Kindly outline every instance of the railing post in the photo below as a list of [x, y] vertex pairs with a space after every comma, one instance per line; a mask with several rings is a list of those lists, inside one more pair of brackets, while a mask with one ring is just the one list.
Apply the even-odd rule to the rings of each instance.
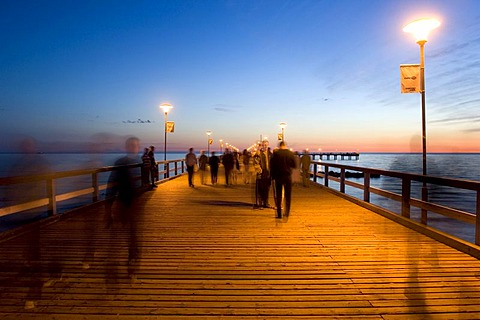
[[174, 163], [174, 168], [175, 176], [179, 175], [178, 174], [178, 163], [176, 160]]
[[326, 164], [324, 167], [325, 172], [324, 177], [324, 184], [327, 188], [328, 187], [329, 177], [329, 172], [328, 174], [329, 168]]
[[181, 170], [183, 174], [185, 171], [185, 162], [183, 159], [182, 161]]
[[166, 170], [165, 174], [165, 178], [169, 178], [169, 162], [166, 162], [165, 165]]
[[403, 177], [402, 182], [402, 196], [401, 213], [403, 217], [410, 218], [410, 206], [411, 186], [411, 180]]
[[[427, 202], [428, 202], [428, 190], [426, 182], [423, 182], [421, 191], [422, 197], [422, 201]], [[421, 209], [421, 223], [426, 225], [427, 223], [427, 218], [428, 214], [427, 210], [423, 209]]]
[[98, 179], [98, 174], [99, 173], [96, 172], [92, 173], [92, 186], [93, 190], [92, 199], [93, 202], [97, 202], [99, 200], [99, 196]]
[[340, 191], [341, 193], [345, 193], [345, 169], [343, 168], [341, 168], [340, 183]]
[[56, 215], [57, 213], [56, 199], [55, 196], [56, 194], [55, 181], [52, 177], [52, 179], [48, 179], [46, 180], [47, 188], [47, 196], [49, 200], [48, 209], [48, 215], [51, 216]]
[[476, 245], [480, 245], [480, 189], [478, 192], [477, 190], [476, 209], [476, 217], [475, 236], [475, 243]]
[[366, 202], [370, 202], [370, 173], [368, 172], [364, 172], [364, 201]]
[[318, 165], [315, 163], [314, 162], [314, 166], [313, 170], [314, 174], [313, 177], [313, 181], [316, 182], [317, 180]]

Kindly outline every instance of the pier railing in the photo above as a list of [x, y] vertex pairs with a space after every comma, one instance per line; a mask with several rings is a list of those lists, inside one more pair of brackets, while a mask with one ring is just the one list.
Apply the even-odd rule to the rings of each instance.
[[[429, 219], [428, 211], [471, 224], [475, 227], [475, 244], [480, 246], [480, 182], [458, 179], [431, 176], [376, 169], [315, 161], [312, 162], [313, 168], [313, 181], [321, 184], [320, 178], [323, 178], [323, 185], [329, 187], [330, 181], [334, 181], [338, 183], [339, 193], [346, 194], [345, 187], [349, 186], [363, 191], [363, 196], [358, 199], [366, 203], [370, 203], [371, 194], [375, 194], [397, 202], [401, 205], [401, 209], [400, 216], [411, 221], [411, 209], [414, 207], [421, 209], [422, 214], [417, 227], [425, 226], [425, 231], [431, 232], [433, 228], [427, 227]], [[458, 192], [468, 190], [475, 192], [475, 212], [468, 212], [448, 207], [428, 201], [423, 201], [412, 196], [412, 182], [425, 183], [431, 188], [433, 186], [442, 186], [455, 188]], [[371, 186], [371, 178], [380, 176], [395, 178], [400, 180], [401, 189], [401, 193], [396, 193]], [[360, 178], [353, 181], [346, 179], [347, 174], [352, 173], [346, 170], [350, 170], [363, 176], [363, 183], [357, 182]], [[338, 174], [332, 175], [331, 168], [335, 168]], [[438, 234], [443, 238], [444, 233], [438, 230]], [[444, 239], [446, 243], [451, 244], [448, 240]], [[381, 208], [389, 211], [387, 208]]]
[[[107, 189], [108, 178], [105, 174], [109, 175], [112, 171], [118, 170], [124, 166], [107, 166], [107, 167], [51, 173], [35, 175], [7, 177], [0, 178], [0, 187], [4, 189], [11, 189], [22, 198], [22, 193], [28, 193], [28, 189], [33, 189], [38, 190], [38, 194], [33, 198], [31, 194], [25, 200], [6, 206], [0, 208], [0, 217], [33, 209], [44, 208], [48, 215], [56, 215], [59, 203], [69, 200], [75, 199], [79, 200], [77, 207], [85, 203], [85, 199], [80, 200], [80, 197], [85, 197], [90, 198], [89, 204], [104, 200], [100, 192]], [[170, 179], [185, 172], [185, 166], [183, 158], [177, 160], [157, 161], [159, 172], [159, 182]], [[137, 168], [138, 174], [133, 178], [138, 182], [137, 185], [140, 190], [142, 183], [141, 171], [142, 163], [125, 166], [129, 168]], [[59, 187], [60, 183], [62, 185], [68, 184], [69, 187], [67, 192], [62, 192]], [[99, 178], [102, 174], [103, 179]]]

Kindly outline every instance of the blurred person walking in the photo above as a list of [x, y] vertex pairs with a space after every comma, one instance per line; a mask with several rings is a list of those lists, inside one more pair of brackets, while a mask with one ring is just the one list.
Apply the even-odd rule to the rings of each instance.
[[188, 179], [189, 187], [194, 187], [194, 175], [195, 165], [197, 165], [197, 158], [193, 151], [195, 150], [191, 147], [185, 157], [186, 167], [187, 165]]
[[201, 154], [201, 155], [199, 158], [199, 169], [201, 181], [201, 184], [204, 185], [206, 184], [206, 175], [208, 160], [208, 158], [204, 151], [202, 149]]
[[222, 161], [225, 171], [226, 186], [231, 185], [231, 179], [232, 171], [234, 167], [234, 159], [233, 155], [228, 148], [227, 150], [226, 148]]
[[282, 191], [284, 192], [285, 204], [285, 216], [288, 217], [290, 212], [291, 202], [292, 178], [292, 170], [296, 168], [295, 154], [286, 147], [285, 141], [281, 141], [279, 145], [279, 149], [274, 152], [271, 159], [271, 173], [274, 183], [276, 198], [276, 204], [277, 218], [282, 218], [282, 204], [283, 198]]
[[311, 158], [308, 152], [308, 150], [305, 150], [301, 158], [301, 162], [302, 180], [304, 188], [309, 186], [310, 175], [310, 172]]
[[215, 154], [215, 152], [212, 152], [208, 162], [210, 167], [211, 177], [211, 181], [212, 185], [213, 185], [217, 184], [218, 174], [218, 170], [220, 162], [220, 160]]
[[112, 266], [105, 270], [105, 277], [108, 284], [119, 279], [118, 264], [114, 262], [119, 256], [114, 254], [118, 249], [118, 242], [128, 242], [128, 260], [127, 264], [130, 277], [133, 278], [135, 272], [140, 258], [140, 254], [138, 244], [138, 236], [139, 211], [135, 210], [136, 198], [136, 176], [138, 176], [138, 168], [128, 168], [129, 165], [141, 163], [138, 157], [139, 147], [139, 139], [135, 137], [129, 137], [125, 143], [126, 155], [116, 161], [114, 165], [120, 167], [112, 172], [108, 181], [105, 207], [106, 213], [106, 224], [107, 228], [111, 229], [110, 236], [110, 244], [109, 259]]
[[251, 157], [249, 152], [245, 149], [242, 153], [243, 173], [243, 179], [245, 184], [249, 184], [251, 179], [250, 164]]
[[260, 154], [260, 167], [261, 169], [260, 178], [258, 182], [258, 190], [260, 198], [260, 205], [264, 208], [270, 208], [269, 199], [269, 192], [271, 185], [270, 161], [272, 154], [271, 156], [270, 148], [262, 147]]

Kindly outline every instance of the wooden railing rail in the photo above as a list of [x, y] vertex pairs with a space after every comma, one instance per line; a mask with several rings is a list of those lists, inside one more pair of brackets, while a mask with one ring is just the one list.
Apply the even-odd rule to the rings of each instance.
[[[3, 216], [46, 206], [49, 215], [53, 215], [57, 214], [57, 203], [90, 194], [93, 203], [100, 201], [100, 191], [107, 190], [107, 183], [100, 184], [99, 174], [117, 170], [123, 167], [132, 168], [139, 168], [139, 174], [142, 163], [125, 166], [108, 166], [99, 168], [64, 171], [41, 174], [9, 177], [0, 177], [0, 187], [12, 187], [24, 183], [45, 183], [46, 197], [22, 203], [16, 203], [12, 205], [0, 208], [0, 217]], [[66, 178], [73, 178], [75, 177], [90, 177], [91, 181], [90, 187], [74, 190], [74, 191], [57, 194], [58, 180]], [[183, 158], [178, 160], [158, 161], [158, 166], [167, 168], [163, 177], [159, 174], [159, 181], [185, 173], [184, 172]], [[141, 175], [137, 175], [134, 180], [141, 180]], [[175, 168], [169, 169], [173, 162]], [[177, 165], [181, 162], [181, 166]]]
[[[480, 246], [480, 182], [460, 179], [447, 178], [386, 170], [323, 162], [319, 161], [312, 161], [313, 169], [312, 175], [314, 182], [319, 183], [318, 178], [323, 178], [323, 185], [329, 188], [329, 181], [334, 181], [339, 183], [339, 192], [344, 193], [346, 185], [363, 190], [363, 201], [370, 202], [370, 195], [373, 193], [401, 203], [401, 215], [410, 220], [410, 215], [411, 207], [415, 207], [475, 225], [475, 244]], [[470, 190], [476, 192], [476, 207], [474, 213], [460, 210], [418, 199], [412, 198], [411, 191], [413, 181], [441, 186], [445, 186], [465, 190]], [[372, 175], [377, 175], [401, 179], [401, 194], [396, 193], [373, 187], [370, 184]], [[347, 180], [345, 177], [346, 170], [363, 173], [363, 184]], [[340, 169], [339, 178], [333, 177], [329, 174], [330, 168]], [[323, 173], [319, 171], [320, 167], [324, 167]], [[425, 225], [428, 220], [422, 221]]]

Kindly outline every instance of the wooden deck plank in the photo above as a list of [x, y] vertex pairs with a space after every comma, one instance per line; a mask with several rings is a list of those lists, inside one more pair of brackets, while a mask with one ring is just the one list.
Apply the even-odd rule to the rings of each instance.
[[[253, 209], [253, 185], [236, 185], [226, 188], [222, 185], [189, 188], [185, 176], [159, 186], [157, 190], [141, 195], [135, 211], [138, 223], [138, 240], [141, 256], [136, 266], [135, 277], [130, 278], [127, 263], [129, 232], [118, 223], [109, 229], [104, 226], [103, 207], [90, 208], [53, 224], [45, 225], [29, 234], [0, 243], [0, 319], [90, 319], [277, 319], [471, 319], [480, 316], [480, 262], [476, 259], [435, 241], [331, 194], [318, 186], [295, 188], [291, 217], [287, 220], [275, 219], [273, 209]], [[34, 239], [39, 242], [35, 271], [26, 263]], [[30, 299], [32, 289], [37, 289], [34, 309], [25, 309], [25, 301]]]

